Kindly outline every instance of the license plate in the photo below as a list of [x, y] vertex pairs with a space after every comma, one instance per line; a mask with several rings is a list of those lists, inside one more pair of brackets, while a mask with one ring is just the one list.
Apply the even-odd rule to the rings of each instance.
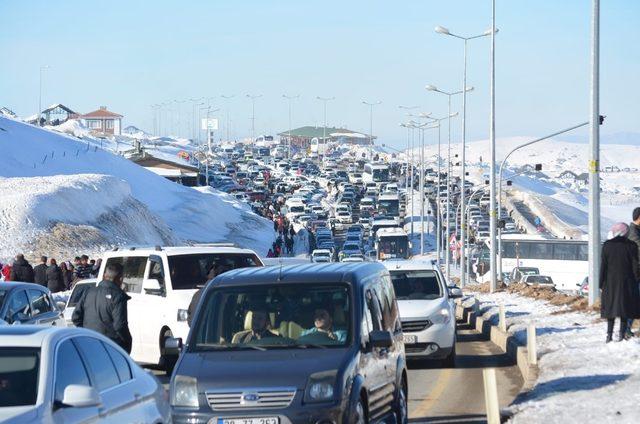
[[413, 335], [403, 335], [403, 342], [406, 344], [416, 344], [417, 342], [417, 336]]
[[219, 418], [216, 424], [279, 424], [279, 417], [250, 417], [248, 418]]

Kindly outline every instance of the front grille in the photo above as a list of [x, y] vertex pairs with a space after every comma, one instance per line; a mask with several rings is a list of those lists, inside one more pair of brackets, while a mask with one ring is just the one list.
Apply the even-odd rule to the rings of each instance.
[[408, 333], [415, 332], [419, 332], [424, 330], [428, 328], [432, 325], [431, 321], [427, 320], [418, 320], [414, 321], [401, 321], [402, 329], [403, 332]]
[[287, 388], [245, 389], [240, 390], [218, 391], [214, 391], [206, 392], [206, 398], [209, 405], [214, 411], [235, 410], [268, 409], [278, 409], [285, 408], [290, 405], [296, 393], [296, 388]]

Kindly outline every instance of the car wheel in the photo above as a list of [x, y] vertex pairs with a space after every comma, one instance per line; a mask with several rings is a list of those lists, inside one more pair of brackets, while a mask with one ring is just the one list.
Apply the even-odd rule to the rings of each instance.
[[396, 422], [398, 424], [408, 424], [408, 413], [407, 398], [406, 389], [404, 386], [404, 382], [402, 382], [398, 388], [398, 392], [396, 396], [396, 404], [395, 408]]
[[362, 400], [362, 398], [359, 398], [356, 404], [352, 415], [352, 419], [351, 422], [355, 424], [364, 424], [368, 422], [366, 414], [366, 409]]
[[160, 366], [165, 372], [169, 377], [172, 373], [177, 361], [177, 356], [170, 355], [166, 355], [164, 347], [167, 339], [173, 336], [172, 331], [168, 329], [162, 334], [161, 341], [160, 351], [161, 351]]
[[456, 351], [456, 347], [455, 340], [453, 345], [452, 350], [448, 356], [443, 360], [443, 364], [445, 368], [455, 368]]

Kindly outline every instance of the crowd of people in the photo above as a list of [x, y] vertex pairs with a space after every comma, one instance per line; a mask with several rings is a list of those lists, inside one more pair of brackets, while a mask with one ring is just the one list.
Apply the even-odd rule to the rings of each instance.
[[[633, 209], [632, 222], [628, 225], [624, 223], [615, 223], [610, 231], [608, 239], [604, 244], [602, 249], [599, 282], [601, 292], [601, 317], [607, 319], [607, 343], [612, 342], [615, 319], [619, 319], [619, 333], [617, 341], [621, 341], [634, 336], [631, 330], [633, 319], [640, 319], [640, 207]], [[639, 331], [636, 335], [640, 335]]]
[[17, 254], [12, 263], [0, 264], [0, 281], [16, 281], [34, 283], [47, 287], [53, 293], [69, 290], [72, 288], [76, 281], [84, 279], [97, 277], [100, 266], [101, 259], [94, 260], [85, 255], [75, 257], [72, 261], [64, 261], [59, 264], [55, 258], [49, 258], [46, 256], [41, 256], [37, 265], [32, 266], [24, 256], [23, 254]]

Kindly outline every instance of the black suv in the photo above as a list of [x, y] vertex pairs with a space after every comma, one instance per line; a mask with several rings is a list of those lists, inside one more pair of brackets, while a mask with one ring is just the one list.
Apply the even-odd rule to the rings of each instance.
[[[188, 339], [172, 375], [170, 393], [174, 422], [229, 424], [360, 423], [390, 418], [399, 423], [407, 423], [407, 370], [397, 303], [388, 270], [378, 263], [301, 265], [232, 270], [219, 276], [208, 284], [198, 306]], [[180, 339], [171, 339], [168, 345], [181, 348]]]

